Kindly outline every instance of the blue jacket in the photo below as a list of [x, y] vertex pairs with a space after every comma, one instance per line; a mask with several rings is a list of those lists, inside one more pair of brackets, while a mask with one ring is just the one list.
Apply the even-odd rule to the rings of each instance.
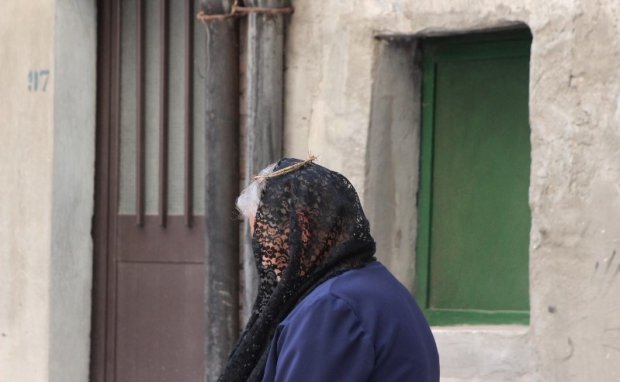
[[362, 268], [348, 271], [324, 282], [302, 300], [278, 326], [269, 350], [263, 381], [311, 382], [334, 381], [430, 381], [435, 382], [439, 380], [439, 363], [436, 345], [428, 324], [408, 290], [394, 278], [380, 262], [374, 262]]

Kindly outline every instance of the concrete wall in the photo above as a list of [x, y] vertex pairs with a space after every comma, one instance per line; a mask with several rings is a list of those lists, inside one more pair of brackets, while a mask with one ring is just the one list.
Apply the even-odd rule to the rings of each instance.
[[[415, 151], [416, 138], [404, 135], [403, 118], [414, 121], [415, 115], [407, 115], [396, 96], [416, 91], [394, 81], [393, 103], [389, 105], [380, 83], [393, 81], [385, 72], [407, 68], [405, 56], [381, 45], [387, 42], [374, 39], [375, 34], [416, 35], [463, 32], [526, 23], [533, 33], [530, 81], [530, 113], [532, 153], [530, 199], [532, 222], [530, 245], [530, 282], [531, 322], [529, 326], [434, 328], [440, 351], [444, 381], [588, 381], [620, 381], [620, 254], [616, 255], [620, 238], [620, 89], [617, 67], [620, 57], [620, 3], [615, 1], [563, 0], [538, 1], [520, 0], [423, 0], [419, 1], [387, 0], [332, 1], [296, 0], [287, 40], [285, 154], [304, 158], [308, 151], [319, 156], [319, 162], [346, 174], [358, 190], [364, 190], [364, 202], [372, 219], [393, 224], [389, 229], [374, 229], [382, 251], [397, 254], [387, 259], [405, 282], [411, 273], [398, 270], [394, 265], [407, 263], [407, 248], [414, 240], [415, 208], [409, 198], [412, 190], [402, 183], [403, 164], [396, 160], [409, 143]], [[396, 142], [387, 159], [376, 146], [385, 146]], [[378, 215], [386, 206], [390, 217]], [[372, 199], [379, 195], [385, 197], [380, 203]], [[406, 232], [396, 239], [398, 227]], [[393, 53], [394, 61], [381, 61]], [[377, 177], [378, 169], [386, 169]]]
[[[0, 196], [0, 363], [0, 381], [46, 381], [48, 368], [50, 299], [49, 294], [50, 273], [52, 161], [53, 151], [53, 79], [50, 78], [45, 91], [29, 91], [28, 74], [30, 70], [53, 70], [53, 42], [54, 4], [44, 0], [27, 2], [0, 2], [0, 57], [2, 68], [0, 76], [0, 183], [3, 187]], [[36, 23], [39, 27], [31, 28]]]
[[366, 155], [366, 171], [363, 193], [365, 201], [365, 211], [372, 224], [373, 235], [377, 241], [377, 247], [381, 249], [377, 254], [378, 258], [389, 267], [398, 279], [412, 291], [415, 281], [415, 250], [417, 227], [417, 205], [411, 201], [417, 201], [421, 112], [421, 72], [416, 53], [417, 44], [415, 40], [377, 43], [375, 47], [372, 93]]
[[51, 222], [52, 230], [50, 281], [50, 382], [86, 381], [89, 372], [92, 274], [92, 249], [91, 226], [94, 204], [95, 132], [96, 98], [96, 9], [94, 0], [84, 1], [56, 0], [54, 35], [54, 64], [55, 72], [53, 157], [52, 210]]
[[0, 142], [0, 181], [2, 188], [0, 199], [0, 381], [86, 381], [88, 377], [92, 246], [90, 228], [93, 207], [95, 104], [95, 40], [96, 22], [94, 1], [36, 0], [27, 2], [5, 1], [0, 3]]

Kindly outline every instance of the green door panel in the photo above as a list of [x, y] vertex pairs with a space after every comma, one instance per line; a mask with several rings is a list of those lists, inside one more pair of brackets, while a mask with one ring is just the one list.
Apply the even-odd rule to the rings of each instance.
[[530, 132], [528, 120], [529, 38], [504, 41], [459, 42], [429, 40], [425, 42], [422, 151], [420, 202], [420, 230], [418, 238], [418, 280], [418, 299], [422, 301], [431, 323], [502, 323], [527, 322], [529, 307], [528, 258], [530, 220], [528, 197], [530, 166]]

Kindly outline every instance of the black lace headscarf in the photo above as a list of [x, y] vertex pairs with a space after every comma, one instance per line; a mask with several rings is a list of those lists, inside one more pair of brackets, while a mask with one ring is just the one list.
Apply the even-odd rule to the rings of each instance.
[[[375, 243], [370, 234], [369, 226], [354, 188], [344, 176], [314, 163], [309, 163], [290, 172], [262, 180], [266, 182], [256, 214], [252, 242], [259, 278], [258, 294], [248, 323], [230, 356], [219, 382], [260, 381], [264, 372], [269, 346], [277, 326], [303, 297], [324, 281], [347, 270], [360, 267], [374, 260]], [[280, 170], [301, 161], [286, 158], [279, 161], [274, 170]]]

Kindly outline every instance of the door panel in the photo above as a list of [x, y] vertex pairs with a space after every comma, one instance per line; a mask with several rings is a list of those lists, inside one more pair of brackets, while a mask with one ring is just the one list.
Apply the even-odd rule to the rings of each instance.
[[530, 213], [528, 201], [530, 166], [530, 131], [528, 117], [529, 64], [531, 36], [526, 29], [464, 36], [431, 38], [423, 41], [422, 125], [419, 203], [420, 218], [416, 258], [416, 296], [432, 325], [476, 324], [509, 324], [529, 322], [529, 245]]
[[[529, 310], [527, 273], [530, 218], [528, 202], [529, 174], [528, 76], [529, 66], [528, 56], [515, 57], [486, 57], [464, 61], [439, 62], [436, 69], [434, 150], [433, 161], [433, 197], [431, 243], [430, 308], [524, 311]], [[497, 278], [490, 275], [501, 275], [501, 283]]]
[[99, 2], [98, 124], [95, 229], [95, 282], [93, 316], [93, 349], [91, 375], [92, 381], [195, 381], [203, 378], [205, 368], [204, 357], [206, 331], [204, 305], [204, 176], [205, 156], [204, 92], [200, 68], [205, 62], [204, 50], [199, 43], [204, 29], [195, 20], [195, 11], [199, 6], [200, 0], [115, 0]]
[[204, 275], [202, 264], [129, 263], [124, 261], [118, 268], [118, 284], [117, 355], [117, 381], [133, 382], [138, 381], [201, 381], [203, 374], [202, 367], [204, 350], [203, 341], [194, 339], [204, 333], [203, 293]]
[[202, 263], [204, 255], [204, 219], [200, 216], [194, 216], [191, 229], [186, 226], [184, 217], [175, 215], [167, 217], [167, 227], [162, 227], [157, 216], [146, 215], [144, 224], [141, 228], [136, 225], [135, 216], [119, 215], [117, 219], [117, 251], [116, 258], [120, 261], [145, 262], [169, 262]]

